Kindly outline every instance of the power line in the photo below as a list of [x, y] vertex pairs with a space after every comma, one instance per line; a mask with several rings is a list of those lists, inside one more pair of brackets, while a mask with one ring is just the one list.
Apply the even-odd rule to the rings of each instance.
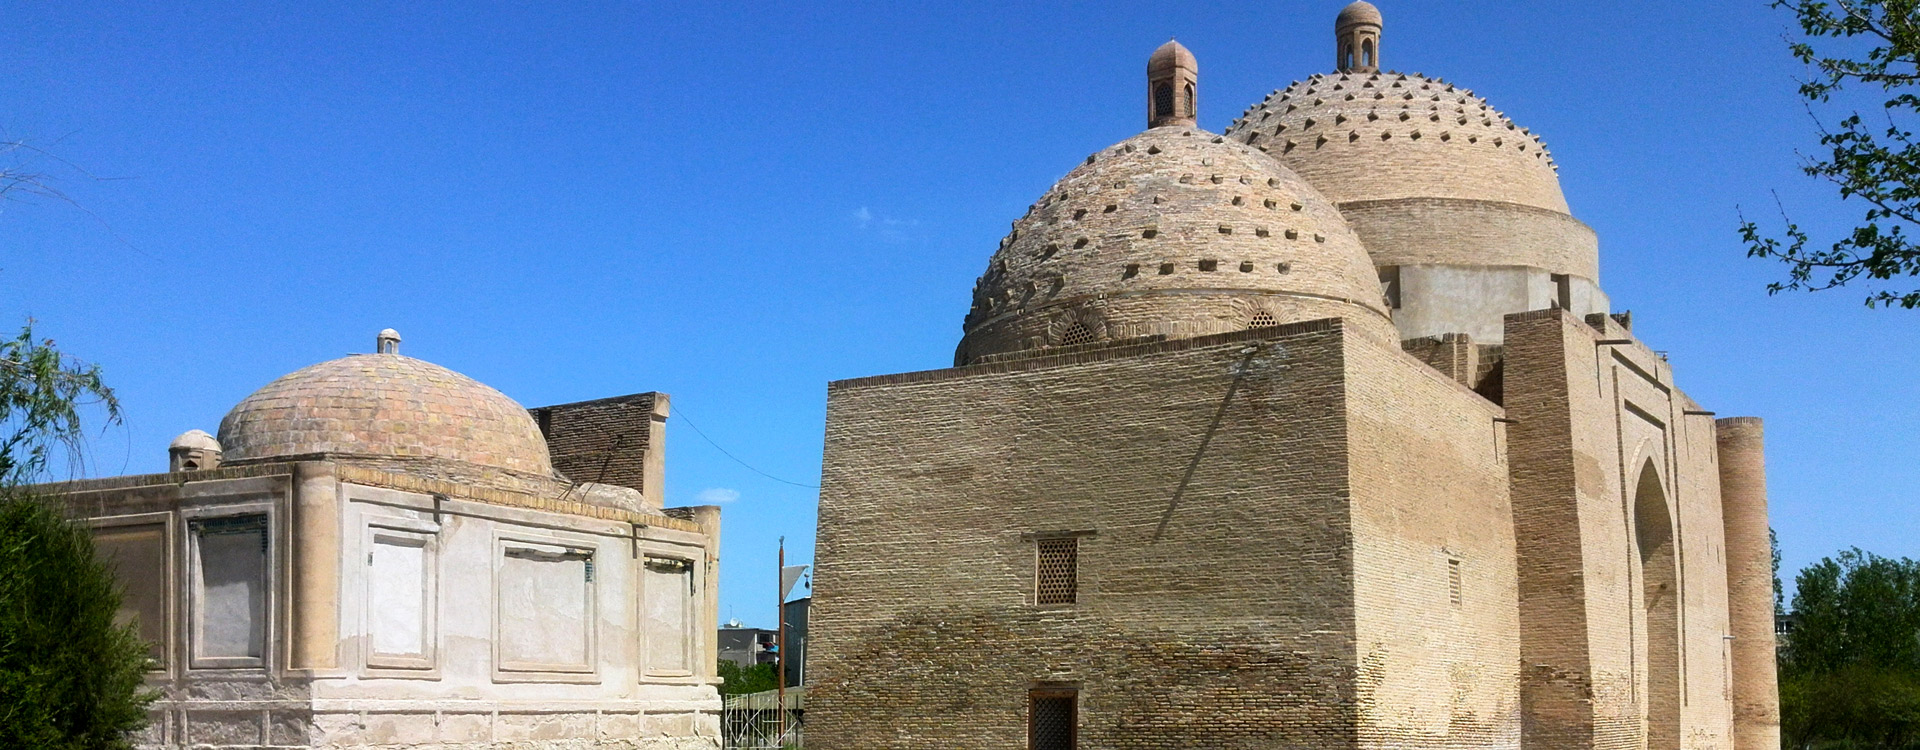
[[746, 462], [719, 445], [695, 424], [686, 414], [683, 406], [676, 404], [672, 407], [678, 418], [682, 420], [710, 445], [728, 458], [751, 471], [773, 481], [802, 488], [819, 489], [819, 485], [815, 485], [792, 481], [775, 476], [759, 469]]

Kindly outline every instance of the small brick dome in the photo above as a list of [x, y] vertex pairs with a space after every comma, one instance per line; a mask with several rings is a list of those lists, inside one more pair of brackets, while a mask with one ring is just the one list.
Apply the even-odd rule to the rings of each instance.
[[1369, 24], [1375, 26], [1383, 26], [1383, 17], [1377, 7], [1364, 0], [1357, 0], [1342, 9], [1336, 19], [1336, 28], [1342, 28], [1354, 25]]
[[395, 353], [352, 355], [306, 367], [275, 380], [241, 401], [222, 421], [218, 436], [228, 462], [317, 454], [395, 458], [439, 458], [542, 476], [553, 475], [547, 446], [534, 420], [524, 408], [501, 392], [444, 367]]
[[1539, 137], [1514, 123], [1470, 91], [1417, 74], [1355, 71], [1315, 75], [1270, 95], [1225, 129], [1227, 137], [1253, 146], [1277, 158], [1336, 203], [1405, 198], [1446, 198], [1508, 202], [1567, 214], [1568, 210], [1553, 160]]
[[999, 353], [1153, 335], [1181, 338], [1272, 324], [1336, 317], [1383, 340], [1395, 340], [1373, 265], [1337, 210], [1308, 183], [1260, 151], [1194, 127], [1171, 126], [1151, 129], [1095, 154], [1065, 176], [1017, 221], [978, 281], [955, 362], [965, 364]]

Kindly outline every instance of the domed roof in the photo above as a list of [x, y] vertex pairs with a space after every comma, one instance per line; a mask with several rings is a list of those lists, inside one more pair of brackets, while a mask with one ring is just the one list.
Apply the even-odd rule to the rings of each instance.
[[1384, 340], [1394, 340], [1374, 267], [1337, 210], [1310, 185], [1267, 155], [1234, 141], [1192, 127], [1161, 127], [1148, 130], [1093, 155], [1059, 181], [1015, 223], [978, 282], [956, 361], [962, 364], [1002, 352], [1159, 334], [1182, 337], [1311, 319], [1343, 317]]
[[1360, 24], [1383, 25], [1383, 17], [1378, 8], [1364, 0], [1357, 0], [1341, 10], [1336, 19], [1336, 28]]
[[1197, 59], [1187, 48], [1173, 40], [1169, 40], [1154, 51], [1150, 56], [1147, 67], [1149, 74], [1180, 68], [1197, 71]]
[[269, 383], [237, 404], [222, 422], [218, 436], [228, 462], [323, 453], [392, 458], [441, 458], [542, 476], [553, 474], [547, 446], [533, 418], [518, 403], [496, 390], [449, 369], [390, 351], [386, 353], [352, 355], [303, 368]]
[[221, 445], [210, 435], [203, 430], [192, 429], [176, 437], [169, 445], [169, 450], [201, 450], [222, 451]]
[[1269, 95], [1226, 129], [1226, 136], [1268, 152], [1338, 203], [1406, 198], [1451, 198], [1515, 203], [1567, 214], [1568, 209], [1552, 159], [1540, 138], [1512, 121], [1470, 91], [1414, 73], [1344, 72], [1313, 76]]

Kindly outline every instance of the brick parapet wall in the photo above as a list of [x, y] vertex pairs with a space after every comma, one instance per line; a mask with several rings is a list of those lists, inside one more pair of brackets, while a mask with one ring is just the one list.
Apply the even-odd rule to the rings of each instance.
[[[664, 394], [649, 392], [609, 398], [539, 407], [529, 409], [545, 439], [556, 471], [576, 482], [592, 482], [618, 485], [646, 492], [648, 487], [648, 457], [654, 446], [655, 423], [666, 419]], [[650, 498], [657, 504], [660, 498]]]

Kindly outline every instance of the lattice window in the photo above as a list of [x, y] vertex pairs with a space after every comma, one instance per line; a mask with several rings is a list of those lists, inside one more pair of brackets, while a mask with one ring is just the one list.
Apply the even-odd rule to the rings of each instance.
[[1036, 603], [1040, 605], [1071, 604], [1077, 602], [1077, 537], [1042, 539], [1037, 541], [1037, 570]]
[[1059, 345], [1064, 346], [1070, 346], [1094, 343], [1097, 339], [1093, 331], [1083, 323], [1075, 322], [1066, 327], [1059, 336]]
[[1049, 688], [1030, 691], [1029, 723], [1029, 750], [1073, 750], [1077, 744], [1077, 691], [1069, 688]]
[[1174, 91], [1170, 84], [1162, 82], [1155, 86], [1154, 95], [1155, 117], [1166, 117], [1174, 115]]
[[1255, 314], [1251, 319], [1248, 328], [1259, 328], [1272, 327], [1278, 325], [1276, 318], [1268, 311], [1262, 311]]
[[1448, 558], [1448, 584], [1449, 596], [1451, 604], [1458, 606], [1462, 604], [1463, 594], [1462, 561], [1458, 558]]

